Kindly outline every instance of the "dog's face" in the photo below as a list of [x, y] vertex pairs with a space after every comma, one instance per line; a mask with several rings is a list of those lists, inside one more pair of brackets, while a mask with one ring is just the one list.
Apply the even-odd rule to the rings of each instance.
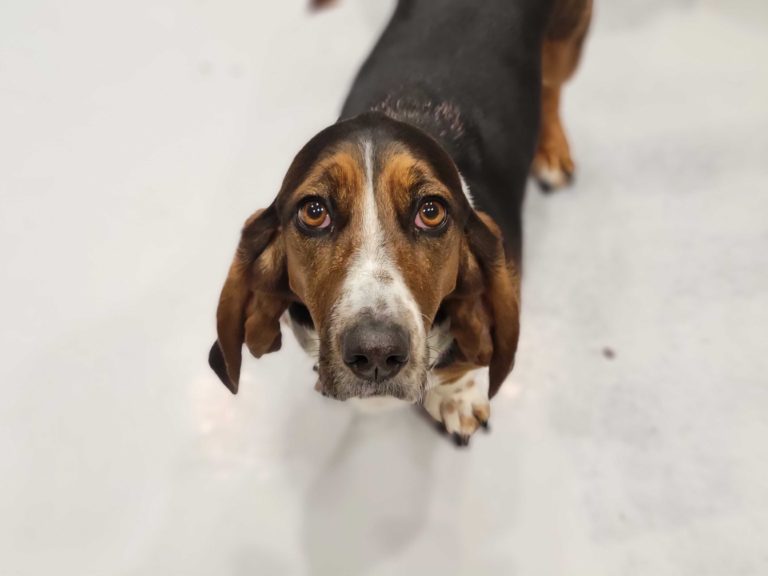
[[466, 201], [455, 197], [427, 161], [399, 142], [376, 143], [364, 138], [360, 141], [342, 142], [314, 165], [298, 188], [288, 195], [281, 214], [286, 251], [289, 287], [311, 313], [319, 339], [319, 376], [325, 393], [342, 399], [352, 396], [389, 395], [415, 401], [424, 389], [429, 358], [427, 335], [441, 303], [456, 287], [463, 224], [467, 214]]
[[466, 365], [496, 365], [505, 375], [511, 367], [517, 336], [517, 276], [506, 262], [499, 234], [492, 222], [473, 210], [465, 195], [457, 168], [439, 145], [417, 129], [374, 113], [331, 127], [314, 138], [296, 157], [273, 205], [249, 218], [221, 297], [218, 315], [219, 339], [212, 352], [212, 364], [229, 388], [236, 392], [243, 340], [255, 356], [280, 348], [279, 318], [288, 306], [308, 310], [305, 326], [316, 339], [320, 384], [325, 394], [339, 399], [385, 395], [412, 401], [420, 401], [438, 353], [430, 336], [437, 318], [449, 323]]

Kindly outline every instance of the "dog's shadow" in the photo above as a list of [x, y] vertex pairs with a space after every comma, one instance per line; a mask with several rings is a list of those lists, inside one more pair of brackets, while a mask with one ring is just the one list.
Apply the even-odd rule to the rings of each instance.
[[430, 504], [435, 449], [440, 442], [445, 442], [413, 407], [402, 407], [380, 413], [367, 414], [352, 411], [342, 430], [336, 435], [334, 448], [315, 469], [320, 471], [309, 483], [302, 508], [303, 517], [302, 538], [305, 559], [312, 575], [343, 574], [364, 574], [380, 563], [398, 555], [416, 540], [424, 526]]

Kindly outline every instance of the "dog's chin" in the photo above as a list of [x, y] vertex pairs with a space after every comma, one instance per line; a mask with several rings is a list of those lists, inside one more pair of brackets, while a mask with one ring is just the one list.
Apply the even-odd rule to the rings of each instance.
[[347, 402], [353, 409], [362, 414], [377, 414], [397, 409], [401, 409], [405, 407], [412, 406], [413, 402], [395, 398], [390, 396], [378, 396], [367, 398], [350, 398]]

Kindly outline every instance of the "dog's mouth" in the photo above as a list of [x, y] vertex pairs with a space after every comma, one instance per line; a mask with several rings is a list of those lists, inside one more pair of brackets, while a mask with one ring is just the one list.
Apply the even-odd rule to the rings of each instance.
[[419, 402], [423, 395], [426, 385], [429, 360], [428, 347], [423, 326], [416, 322], [416, 313], [400, 312], [385, 303], [380, 306], [357, 307], [338, 313], [338, 306], [326, 326], [319, 327], [318, 374], [317, 389], [326, 396], [340, 400], [355, 398], [370, 398], [389, 397], [410, 402]]
[[[325, 396], [343, 401], [354, 398], [393, 398], [413, 403], [420, 402], [426, 390], [428, 371], [434, 363], [430, 349], [434, 349], [418, 330], [372, 318], [370, 312], [363, 312], [357, 316], [358, 324], [352, 323], [344, 330], [331, 325], [325, 330], [316, 328], [305, 305], [293, 304], [289, 309], [291, 324], [303, 348], [318, 359], [315, 368], [318, 378], [315, 385], [315, 390]], [[363, 322], [365, 330], [357, 330]]]
[[361, 381], [357, 388], [357, 393], [352, 395], [353, 397], [365, 399], [365, 398], [384, 397], [394, 397], [400, 399], [405, 399], [407, 395], [400, 386], [387, 386], [387, 383], [383, 383], [387, 387], [382, 387], [382, 383], [373, 382], [367, 381]]
[[419, 403], [424, 395], [427, 385], [427, 371], [425, 363], [419, 362], [420, 366], [409, 366], [405, 373], [400, 374], [396, 377], [387, 379], [366, 379], [358, 377], [342, 362], [335, 361], [323, 362], [322, 352], [318, 368], [318, 378], [315, 389], [324, 396], [338, 400], [344, 401], [355, 398], [365, 399], [374, 398], [393, 398], [412, 403]]

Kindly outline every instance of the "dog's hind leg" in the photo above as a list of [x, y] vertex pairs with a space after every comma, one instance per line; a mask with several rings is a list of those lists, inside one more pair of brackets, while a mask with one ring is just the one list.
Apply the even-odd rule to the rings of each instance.
[[592, 0], [556, 0], [548, 22], [542, 52], [542, 104], [539, 142], [532, 168], [533, 175], [545, 192], [566, 186], [572, 179], [575, 170], [575, 166], [560, 115], [560, 104], [562, 88], [565, 82], [574, 74], [581, 56], [585, 39], [590, 25], [592, 13]]

